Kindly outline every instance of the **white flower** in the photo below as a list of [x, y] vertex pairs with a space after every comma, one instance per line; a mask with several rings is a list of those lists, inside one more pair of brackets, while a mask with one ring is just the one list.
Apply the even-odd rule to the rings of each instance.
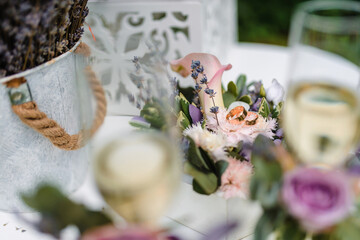
[[225, 150], [226, 144], [227, 143], [225, 135], [219, 132], [220, 133], [211, 132], [207, 129], [203, 129], [200, 123], [196, 124], [194, 124], [190, 127], [184, 130], [183, 135], [186, 136], [190, 137], [195, 143], [195, 144], [211, 154], [215, 159], [215, 160], [219, 160], [226, 159], [227, 157]]
[[276, 105], [278, 105], [281, 101], [282, 103], [285, 94], [285, 90], [284, 89], [275, 78], [274, 80], [273, 78], [272, 83], [268, 89], [267, 87], [266, 94], [266, 98], [268, 102], [272, 102], [271, 101]]

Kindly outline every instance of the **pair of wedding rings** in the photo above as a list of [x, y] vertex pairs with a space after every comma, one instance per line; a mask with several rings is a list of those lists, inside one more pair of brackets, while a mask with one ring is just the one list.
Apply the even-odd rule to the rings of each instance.
[[245, 124], [248, 125], [255, 125], [258, 118], [258, 114], [254, 112], [249, 111], [249, 112], [245, 110], [246, 109], [242, 106], [238, 106], [234, 108], [227, 114], [226, 119], [229, 121], [238, 121], [239, 124], [243, 121], [245, 120]]

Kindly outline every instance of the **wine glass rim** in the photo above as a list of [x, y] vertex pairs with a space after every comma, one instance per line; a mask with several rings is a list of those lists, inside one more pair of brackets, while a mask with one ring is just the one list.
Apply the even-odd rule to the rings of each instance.
[[[334, 1], [310, 1], [299, 4], [297, 8], [296, 7], [296, 12], [301, 12], [306, 15], [310, 15], [315, 16], [319, 18], [333, 18], [334, 16], [323, 16], [316, 14], [317, 11], [324, 10], [341, 10], [354, 12], [359, 13], [355, 16], [341, 16], [343, 18], [359, 18], [360, 16], [360, 3], [355, 1], [349, 1], [338, 0]], [[334, 17], [339, 17], [338, 15]]]

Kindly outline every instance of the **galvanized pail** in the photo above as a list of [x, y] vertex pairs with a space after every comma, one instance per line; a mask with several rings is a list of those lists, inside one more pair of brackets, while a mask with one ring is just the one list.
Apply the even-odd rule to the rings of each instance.
[[75, 134], [89, 126], [91, 117], [90, 97], [89, 88], [86, 86], [87, 82], [84, 78], [83, 70], [85, 66], [84, 56], [73, 53], [79, 43], [68, 52], [42, 65], [15, 75], [0, 79], [0, 197], [0, 210], [7, 211], [28, 211], [21, 200], [20, 194], [35, 189], [37, 185], [45, 182], [55, 184], [68, 193], [77, 189], [83, 181], [86, 175], [88, 163], [88, 153], [89, 147], [85, 146], [75, 151], [65, 151], [56, 147], [46, 138], [22, 122], [12, 110], [11, 96], [9, 94], [9, 89], [4, 85], [13, 79], [22, 77], [26, 79], [32, 98], [46, 115], [55, 121], [70, 134]]

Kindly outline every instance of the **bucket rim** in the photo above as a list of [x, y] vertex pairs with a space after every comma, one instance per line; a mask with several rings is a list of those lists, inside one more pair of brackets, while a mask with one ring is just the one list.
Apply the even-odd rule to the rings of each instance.
[[72, 48], [65, 53], [61, 54], [61, 55], [50, 60], [42, 64], [30, 69], [28, 69], [22, 72], [8, 76], [1, 78], [0, 79], [0, 84], [3, 83], [5, 83], [15, 78], [18, 78], [23, 77], [32, 73], [40, 70], [53, 64], [66, 57], [75, 51], [79, 44], [80, 44], [81, 40], [79, 40]]

